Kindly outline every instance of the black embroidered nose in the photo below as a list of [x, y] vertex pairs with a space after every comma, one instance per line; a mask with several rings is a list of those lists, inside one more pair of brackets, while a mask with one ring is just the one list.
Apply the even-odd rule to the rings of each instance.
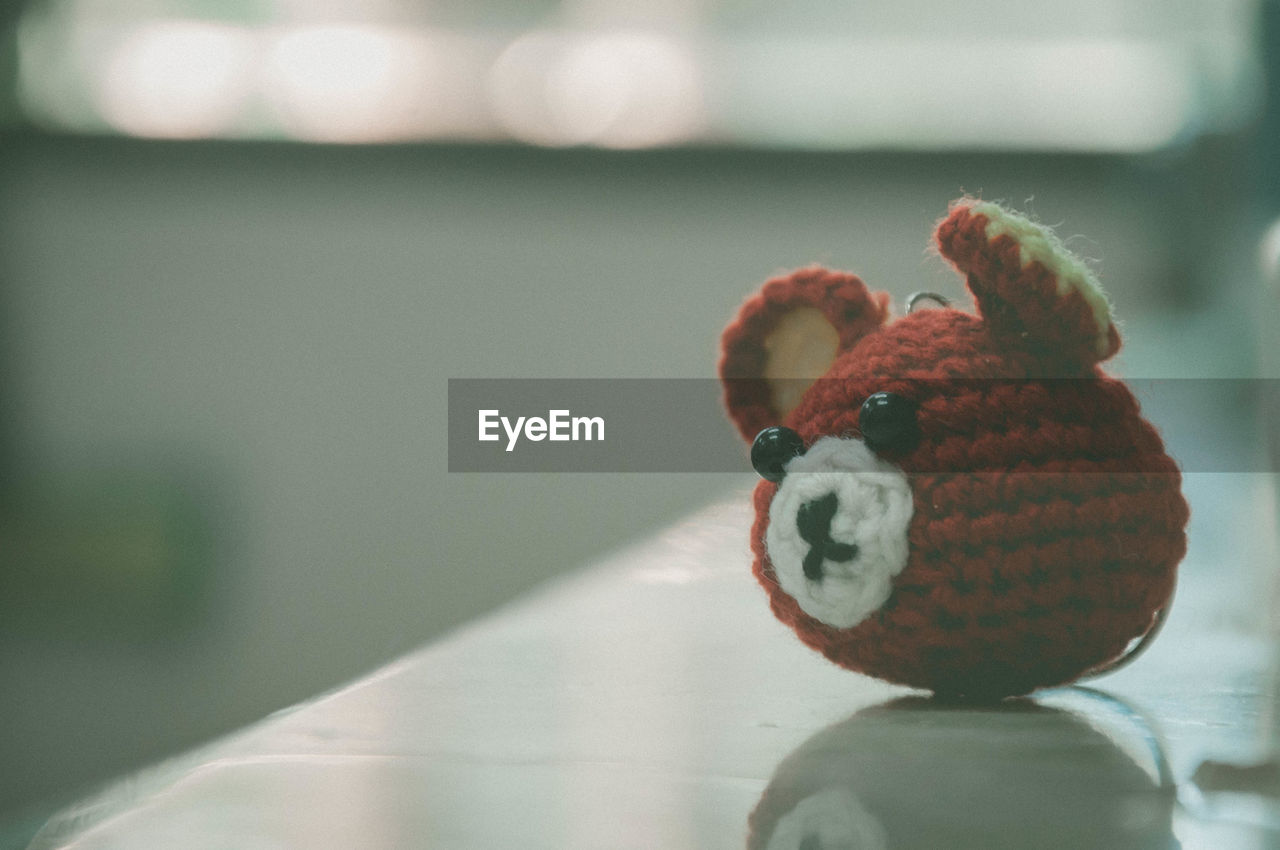
[[857, 545], [833, 541], [830, 536], [830, 526], [838, 507], [838, 500], [834, 492], [820, 498], [804, 503], [798, 511], [796, 522], [800, 537], [811, 545], [803, 561], [803, 570], [807, 579], [817, 581], [823, 578], [822, 563], [827, 559], [838, 562], [850, 561], [858, 556]]

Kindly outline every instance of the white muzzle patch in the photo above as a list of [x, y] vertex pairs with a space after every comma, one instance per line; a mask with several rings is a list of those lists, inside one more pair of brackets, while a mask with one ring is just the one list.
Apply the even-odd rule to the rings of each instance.
[[771, 504], [766, 539], [768, 555], [781, 588], [797, 601], [804, 613], [832, 627], [849, 628], [859, 624], [889, 599], [893, 579], [905, 568], [908, 557], [907, 531], [913, 512], [913, 496], [904, 472], [877, 457], [861, 440], [822, 437], [803, 455], [786, 464], [786, 473]]

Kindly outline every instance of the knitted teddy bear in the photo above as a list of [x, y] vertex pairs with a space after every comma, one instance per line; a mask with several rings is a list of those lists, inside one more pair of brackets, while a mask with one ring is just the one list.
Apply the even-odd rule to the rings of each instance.
[[1089, 271], [1049, 231], [993, 203], [961, 199], [936, 229], [937, 249], [966, 277], [978, 315], [945, 306], [890, 318], [888, 293], [870, 291], [855, 275], [813, 267], [771, 280], [747, 302], [723, 334], [720, 370], [728, 412], [751, 448], [752, 463], [763, 478], [754, 492], [754, 574], [767, 591], [774, 614], [835, 664], [883, 679], [956, 697], [998, 698], [1071, 681], [1118, 659], [1135, 639], [1148, 634], [1171, 597], [1188, 515], [1176, 466], [1127, 387], [1099, 367], [1121, 344], [1107, 298]]

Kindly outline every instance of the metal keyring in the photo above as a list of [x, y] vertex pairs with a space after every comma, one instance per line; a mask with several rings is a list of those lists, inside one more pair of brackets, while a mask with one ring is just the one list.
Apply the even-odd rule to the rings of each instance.
[[1135, 660], [1149, 647], [1164, 625], [1173, 602], [1176, 584], [1164, 605], [1159, 609], [1151, 626], [1139, 639], [1120, 656], [1088, 671], [1080, 677], [1079, 681], [1087, 681], [1109, 674], [1129, 665]]
[[933, 292], [921, 291], [910, 294], [906, 299], [905, 308], [907, 314], [912, 313], [919, 301], [927, 299], [935, 302], [942, 307], [949, 307], [951, 302], [945, 296]]
[[[1129, 723], [1137, 730], [1149, 753], [1151, 760], [1152, 777], [1159, 790], [1181, 796], [1181, 789], [1175, 778], [1165, 750], [1165, 746], [1155, 721], [1143, 710], [1124, 699], [1108, 692], [1089, 686], [1074, 684], [1065, 688], [1044, 692], [1045, 699], [1036, 701], [1057, 709], [1079, 714], [1081, 706], [1073, 706], [1072, 696], [1082, 697], [1090, 702], [1110, 707], [1118, 717]], [[1105, 730], [1090, 722], [1096, 731], [1107, 734]], [[1120, 745], [1113, 735], [1107, 735], [1115, 744]]]

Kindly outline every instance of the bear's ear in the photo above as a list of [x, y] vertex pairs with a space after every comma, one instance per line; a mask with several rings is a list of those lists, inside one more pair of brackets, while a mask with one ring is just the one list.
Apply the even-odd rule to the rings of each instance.
[[889, 295], [883, 292], [871, 293], [855, 275], [811, 267], [768, 281], [756, 295], [748, 299], [722, 336], [722, 353], [719, 369], [729, 413], [745, 440], [751, 441], [761, 429], [781, 423], [787, 414], [798, 405], [805, 391], [830, 368], [838, 353], [851, 347], [859, 338], [883, 324], [888, 319]]
[[982, 317], [992, 333], [1010, 342], [1043, 351], [1070, 363], [1089, 364], [1107, 359], [1119, 349], [1120, 341], [1107, 297], [1089, 270], [1051, 231], [994, 203], [963, 199], [954, 203], [935, 233], [939, 250], [966, 278]]

